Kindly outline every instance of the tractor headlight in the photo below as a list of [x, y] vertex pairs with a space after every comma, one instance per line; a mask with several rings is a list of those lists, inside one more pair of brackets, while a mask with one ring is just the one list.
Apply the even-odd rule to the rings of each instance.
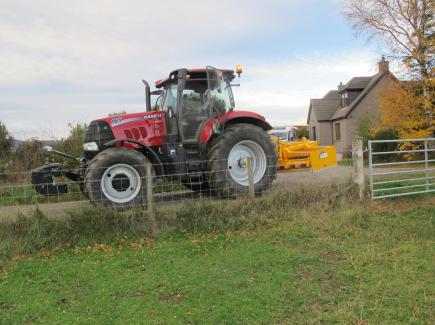
[[98, 145], [96, 142], [87, 142], [89, 143], [84, 143], [83, 146], [84, 151], [97, 151], [99, 150]]

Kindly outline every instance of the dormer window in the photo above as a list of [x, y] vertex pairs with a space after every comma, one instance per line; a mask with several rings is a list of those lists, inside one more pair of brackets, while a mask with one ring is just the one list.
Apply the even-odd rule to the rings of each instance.
[[349, 92], [345, 92], [341, 94], [341, 107], [345, 107], [347, 105], [348, 93]]

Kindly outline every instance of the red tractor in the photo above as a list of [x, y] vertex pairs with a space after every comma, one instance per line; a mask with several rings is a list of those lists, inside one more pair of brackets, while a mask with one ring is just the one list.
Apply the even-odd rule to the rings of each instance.
[[[68, 193], [67, 184], [56, 184], [52, 176], [63, 176], [80, 183], [82, 191], [91, 201], [118, 209], [144, 204], [146, 196], [145, 176], [145, 164], [151, 164], [156, 177], [179, 177], [184, 185], [194, 191], [205, 191], [226, 197], [248, 192], [248, 173], [246, 163], [248, 157], [252, 157], [253, 178], [256, 192], [260, 193], [267, 189], [276, 176], [276, 157], [275, 146], [266, 132], [272, 128], [262, 115], [251, 112], [234, 110], [235, 105], [232, 92], [231, 83], [235, 77], [234, 71], [209, 67], [205, 69], [179, 69], [171, 72], [167, 79], [159, 80], [155, 83], [157, 90], [151, 92], [148, 83], [144, 80], [146, 97], [146, 112], [143, 112], [106, 117], [92, 121], [87, 130], [83, 146], [84, 152], [80, 158], [75, 158], [47, 147], [52, 152], [79, 160], [80, 168], [78, 172], [67, 170], [59, 163], [43, 165], [32, 172], [32, 183], [36, 191], [45, 195], [55, 195]], [[158, 97], [155, 105], [151, 107], [151, 99], [153, 95]], [[242, 73], [239, 65], [235, 72]]]

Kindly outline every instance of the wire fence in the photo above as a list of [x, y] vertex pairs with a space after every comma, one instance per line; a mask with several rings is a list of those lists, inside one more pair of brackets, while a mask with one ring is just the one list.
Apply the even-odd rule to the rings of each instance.
[[[84, 171], [72, 169], [40, 170], [26, 171], [15, 173], [0, 173], [0, 206], [6, 206], [83, 201], [89, 201], [93, 203], [118, 209], [123, 209], [138, 206], [146, 206], [150, 204], [169, 204], [183, 201], [203, 198], [226, 199], [249, 195], [253, 196], [258, 195], [270, 189], [272, 182], [276, 176], [278, 168], [275, 156], [252, 160], [248, 158], [237, 161], [220, 160], [191, 162], [180, 167], [188, 170], [193, 164], [200, 170], [162, 175], [157, 174], [161, 169], [173, 171], [176, 163], [135, 165], [118, 162], [109, 166], [99, 167]], [[68, 173], [77, 175], [77, 181], [67, 178]], [[211, 162], [214, 166], [210, 171], [204, 171]]]
[[[247, 156], [243, 158], [206, 161], [195, 161], [160, 164], [143, 164], [137, 165], [118, 161], [108, 165], [82, 169], [65, 169], [59, 164], [51, 164], [52, 169], [36, 169], [32, 171], [10, 172], [0, 173], [0, 207], [50, 203], [74, 202], [89, 201], [96, 204], [117, 209], [123, 209], [138, 206], [162, 205], [205, 198], [228, 199], [245, 196], [254, 197], [270, 190], [279, 169], [275, 155], [251, 160]], [[382, 198], [425, 192], [435, 192], [435, 139], [427, 139], [427, 142], [414, 140], [382, 142], [371, 141], [369, 178], [373, 198]], [[287, 177], [286, 184], [282, 182], [275, 188], [292, 187], [292, 179]], [[310, 174], [312, 170], [305, 168], [290, 170]], [[402, 146], [407, 142], [417, 144], [411, 149]], [[379, 147], [386, 144], [391, 146], [387, 147]], [[184, 172], [173, 172], [180, 169]]]

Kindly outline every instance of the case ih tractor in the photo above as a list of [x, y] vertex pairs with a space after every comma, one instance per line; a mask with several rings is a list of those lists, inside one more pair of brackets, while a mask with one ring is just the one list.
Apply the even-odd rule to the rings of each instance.
[[[55, 163], [44, 165], [34, 170], [32, 174], [32, 183], [36, 191], [45, 195], [55, 195], [68, 193], [67, 184], [56, 183], [52, 177], [64, 176], [79, 183], [82, 191], [90, 201], [121, 210], [133, 206], [145, 204], [146, 197], [145, 166], [151, 163], [156, 177], [179, 177], [184, 185], [194, 191], [206, 191], [219, 196], [229, 197], [248, 192], [248, 173], [246, 163], [248, 157], [252, 157], [252, 164], [255, 192], [260, 193], [267, 189], [276, 176], [276, 153], [274, 144], [266, 132], [272, 128], [261, 115], [251, 112], [234, 110], [235, 105], [232, 93], [231, 83], [235, 76], [234, 71], [208, 67], [204, 69], [181, 69], [171, 72], [168, 78], [156, 82], [156, 90], [151, 92], [148, 84], [145, 80], [146, 112], [128, 114], [106, 117], [92, 121], [87, 129], [83, 146], [84, 152], [80, 158], [75, 158], [47, 147], [48, 151], [79, 160], [80, 169], [76, 171], [66, 170], [61, 164]], [[159, 96], [154, 107], [150, 107], [152, 95]], [[240, 75], [242, 66], [238, 66], [235, 71]]]

